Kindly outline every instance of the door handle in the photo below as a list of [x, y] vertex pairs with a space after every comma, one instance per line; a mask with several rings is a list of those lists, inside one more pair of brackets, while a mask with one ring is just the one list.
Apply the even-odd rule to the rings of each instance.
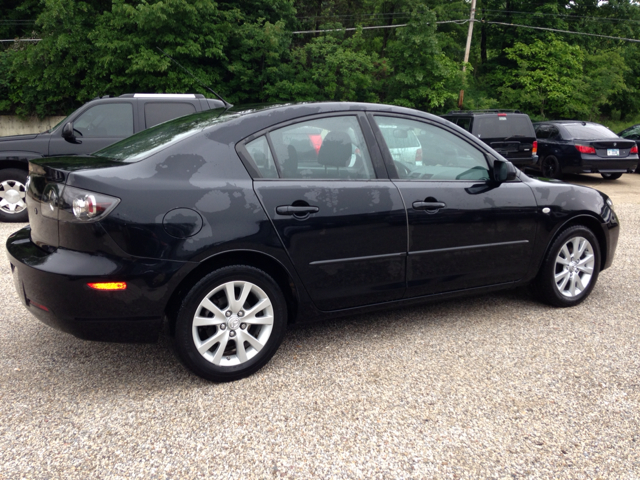
[[435, 210], [440, 209], [445, 207], [447, 205], [443, 202], [433, 202], [417, 201], [412, 203], [412, 205], [414, 209], [419, 210]]
[[303, 216], [318, 212], [319, 208], [315, 206], [277, 206], [276, 209], [276, 213], [280, 215], [290, 215]]

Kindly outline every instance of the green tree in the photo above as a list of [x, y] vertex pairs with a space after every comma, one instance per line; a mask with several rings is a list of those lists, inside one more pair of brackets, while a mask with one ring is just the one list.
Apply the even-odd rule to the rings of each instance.
[[583, 69], [584, 53], [580, 47], [571, 45], [552, 37], [549, 41], [535, 40], [532, 44], [517, 43], [511, 48], [506, 49], [506, 57], [516, 63], [517, 68], [502, 68], [503, 85], [497, 89], [505, 105], [516, 107], [539, 114], [543, 118], [548, 115], [552, 117], [569, 117], [586, 112], [587, 107], [577, 93], [585, 87], [583, 80]]

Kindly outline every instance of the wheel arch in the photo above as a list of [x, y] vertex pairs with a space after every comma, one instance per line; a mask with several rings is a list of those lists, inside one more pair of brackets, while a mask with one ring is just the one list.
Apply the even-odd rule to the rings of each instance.
[[25, 171], [28, 175], [28, 162], [15, 159], [2, 159], [0, 162], [0, 170], [11, 169], [13, 168]]
[[218, 254], [203, 261], [182, 280], [174, 290], [166, 306], [165, 311], [169, 322], [170, 334], [174, 334], [177, 315], [182, 299], [199, 280], [209, 273], [224, 267], [235, 265], [244, 265], [258, 268], [271, 276], [279, 286], [285, 298], [289, 323], [294, 323], [297, 315], [299, 299], [295, 281], [286, 267], [277, 259], [263, 252], [251, 250], [235, 250]]
[[566, 229], [577, 225], [584, 226], [590, 229], [597, 239], [601, 257], [600, 266], [600, 270], [602, 270], [606, 264], [608, 251], [607, 246], [607, 240], [601, 222], [596, 218], [587, 214], [583, 214], [570, 219], [558, 227], [551, 238], [546, 247], [543, 258], [546, 258], [550, 248], [558, 236]]

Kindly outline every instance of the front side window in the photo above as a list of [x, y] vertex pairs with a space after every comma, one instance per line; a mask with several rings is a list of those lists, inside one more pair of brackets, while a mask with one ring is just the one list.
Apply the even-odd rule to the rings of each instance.
[[[400, 178], [410, 180], [486, 180], [490, 179], [488, 165], [484, 154], [478, 149], [461, 138], [440, 127], [411, 119], [381, 116], [375, 116], [375, 121], [383, 137], [388, 151], [395, 164]], [[399, 139], [413, 138], [417, 138], [419, 146], [409, 146], [397, 147]]]
[[133, 109], [131, 103], [116, 103], [112, 104], [105, 104], [93, 106], [79, 116], [74, 122], [74, 130], [80, 133], [82, 137], [86, 138], [99, 137], [127, 137], [133, 134]]
[[340, 117], [324, 117], [298, 123], [274, 130], [268, 133], [282, 179], [374, 179], [375, 174], [369, 154], [358, 120], [356, 116], [342, 116]]

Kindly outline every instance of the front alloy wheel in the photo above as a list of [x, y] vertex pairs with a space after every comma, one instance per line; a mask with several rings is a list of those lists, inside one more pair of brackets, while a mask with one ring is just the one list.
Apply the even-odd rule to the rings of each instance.
[[17, 169], [6, 169], [0, 171], [0, 221], [9, 222], [28, 222], [28, 217], [27, 207], [25, 201], [26, 194], [27, 172]]
[[220, 269], [205, 277], [189, 292], [178, 315], [176, 326], [176, 345], [178, 354], [187, 367], [203, 378], [215, 381], [231, 381], [248, 376], [266, 364], [276, 351], [283, 338], [286, 322], [286, 304], [278, 286], [270, 276], [260, 270], [246, 266], [234, 266]]
[[540, 299], [544, 302], [557, 307], [569, 307], [581, 303], [590, 293], [594, 287], [599, 273], [601, 261], [600, 248], [597, 239], [591, 230], [584, 226], [577, 225], [566, 229], [559, 234], [553, 242], [547, 253], [537, 277], [533, 283], [534, 289]]
[[561, 248], [555, 260], [555, 280], [556, 286], [559, 292], [566, 297], [573, 298], [579, 295], [586, 290], [592, 279], [595, 267], [595, 257], [593, 247], [588, 240], [580, 236], [576, 236], [568, 240]]

